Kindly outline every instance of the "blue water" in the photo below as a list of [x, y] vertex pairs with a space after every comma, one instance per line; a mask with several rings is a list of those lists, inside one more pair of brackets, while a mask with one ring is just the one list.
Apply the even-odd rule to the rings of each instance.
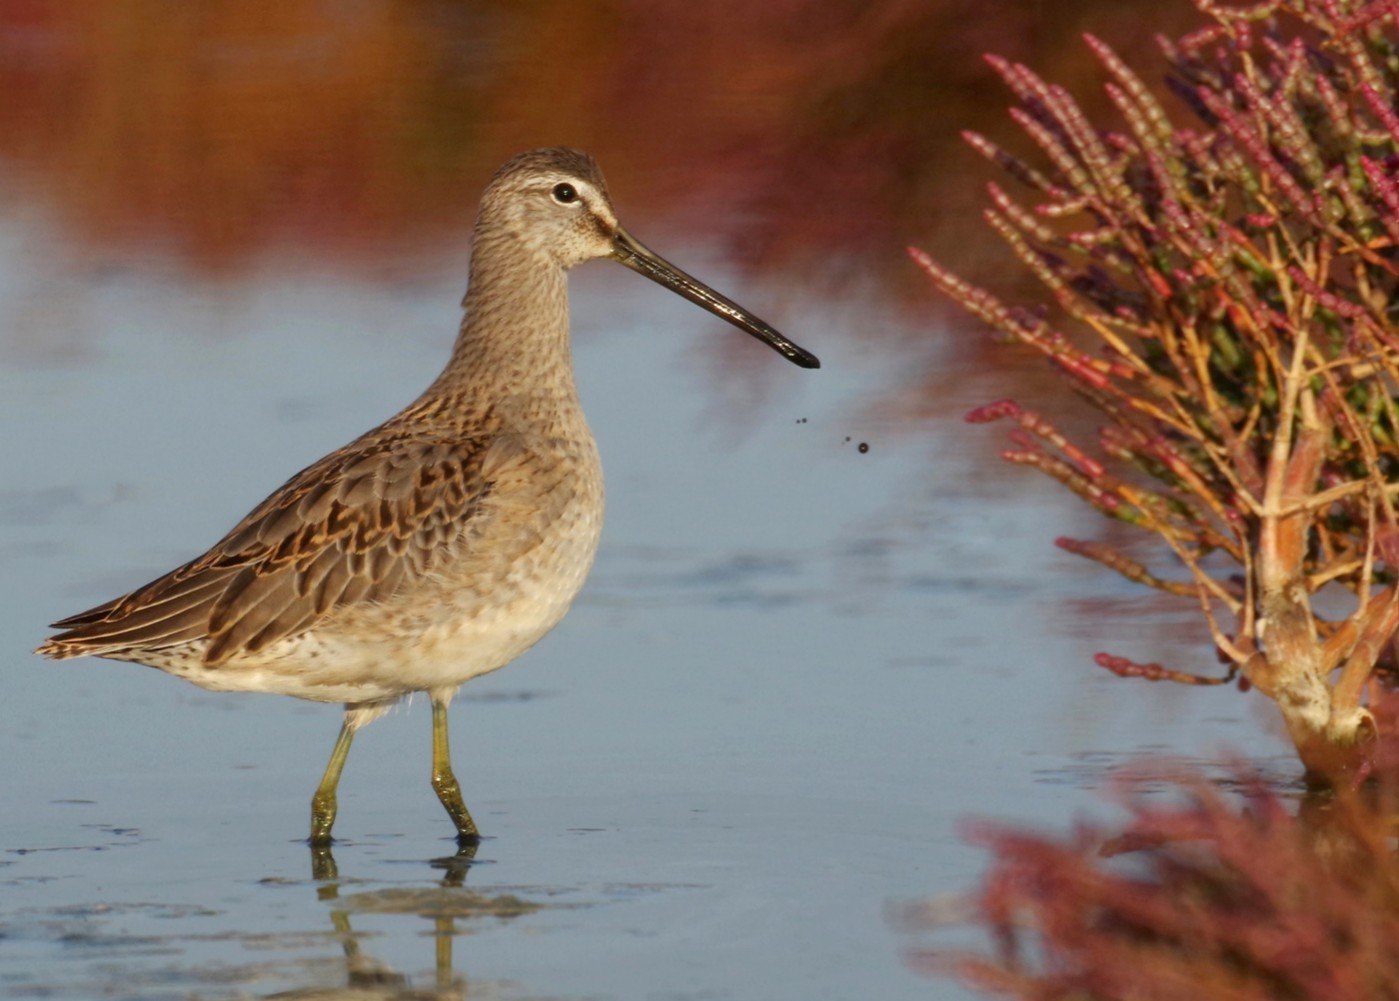
[[[275, 697], [212, 695], [146, 668], [90, 660], [51, 665], [29, 654], [50, 621], [122, 592], [199, 552], [289, 474], [392, 413], [436, 375], [455, 331], [461, 287], [450, 266], [417, 281], [351, 280], [280, 261], [227, 284], [200, 283], [149, 261], [119, 271], [87, 269], [15, 219], [0, 228], [0, 552], [5, 570], [0, 616], [0, 996], [228, 998], [373, 985], [384, 996], [676, 999], [965, 998], [960, 987], [915, 976], [901, 958], [910, 941], [888, 916], [900, 903], [970, 888], [986, 860], [959, 840], [959, 821], [973, 815], [1059, 826], [1082, 810], [1108, 811], [1096, 793], [1111, 769], [1138, 754], [1204, 756], [1225, 744], [1279, 757], [1255, 696], [1121, 682], [1090, 664], [1098, 648], [1209, 671], [1187, 609], [1173, 613], [1050, 544], [1055, 534], [1091, 534], [1098, 523], [1042, 478], [995, 462], [1000, 432], [961, 424], [962, 411], [1003, 394], [996, 373], [960, 360], [950, 335], [864, 302], [824, 302], [738, 282], [703, 252], [655, 239], [658, 250], [732, 294], [823, 358], [820, 372], [802, 371], [660, 289], [608, 264], [587, 265], [573, 279], [578, 379], [608, 474], [608, 525], [593, 576], [566, 622], [512, 667], [467, 686], [451, 710], [457, 775], [487, 839], [465, 874], [433, 862], [453, 854], [449, 823], [428, 786], [429, 715], [422, 701], [402, 707], [360, 735], [341, 784], [335, 879], [315, 879], [305, 838], [310, 797], [338, 727], [338, 710]], [[946, 370], [929, 418], [908, 418], [897, 394], [927, 364]], [[915, 336], [877, 340], [862, 331], [913, 325]], [[511, 917], [493, 911], [503, 895], [534, 907]]]

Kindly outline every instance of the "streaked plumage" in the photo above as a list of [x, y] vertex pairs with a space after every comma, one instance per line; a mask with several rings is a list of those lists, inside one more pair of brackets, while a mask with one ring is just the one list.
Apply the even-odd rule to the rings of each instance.
[[574, 388], [569, 339], [566, 270], [587, 259], [610, 256], [726, 318], [801, 365], [814, 368], [817, 360], [761, 322], [641, 247], [618, 225], [596, 163], [577, 150], [543, 149], [520, 155], [502, 167], [484, 193], [476, 226], [465, 317], [448, 366], [421, 396], [393, 418], [293, 476], [203, 555], [122, 597], [54, 624], [63, 631], [38, 648], [53, 659], [91, 655], [148, 664], [213, 690], [273, 692], [346, 705], [345, 726], [313, 806], [312, 842], [328, 842], [338, 775], [354, 731], [408, 692], [428, 691], [434, 706], [434, 784], [465, 842], [477, 837], [447, 760], [445, 707], [462, 682], [505, 665], [547, 633], [566, 612], [590, 567], [602, 527], [602, 470]]

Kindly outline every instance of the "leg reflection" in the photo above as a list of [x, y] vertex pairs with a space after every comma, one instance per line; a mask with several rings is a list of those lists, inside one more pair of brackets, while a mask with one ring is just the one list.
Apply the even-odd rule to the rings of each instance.
[[[311, 868], [319, 899], [329, 904], [333, 927], [342, 947], [346, 966], [346, 985], [336, 997], [364, 991], [376, 997], [397, 998], [465, 999], [467, 981], [454, 969], [453, 942], [459, 933], [457, 921], [488, 916], [507, 919], [539, 908], [512, 895], [490, 896], [465, 889], [465, 880], [479, 849], [479, 843], [461, 844], [454, 855], [432, 859], [428, 862], [441, 876], [431, 884], [419, 886], [396, 886], [348, 892], [353, 883], [341, 880], [339, 867], [329, 844], [314, 844], [311, 848]], [[363, 951], [364, 932], [353, 929], [351, 919], [363, 914], [409, 916], [414, 919], [431, 918], [434, 932], [434, 974], [432, 988], [413, 988], [409, 979]], [[325, 996], [326, 986], [276, 994], [280, 998]]]

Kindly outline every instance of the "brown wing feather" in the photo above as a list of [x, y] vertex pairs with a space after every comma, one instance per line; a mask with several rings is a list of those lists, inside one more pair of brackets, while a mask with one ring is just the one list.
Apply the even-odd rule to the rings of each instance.
[[54, 624], [65, 631], [51, 638], [39, 651], [54, 656], [151, 649], [208, 639], [204, 661], [213, 667], [244, 651], [254, 652], [307, 629], [338, 607], [361, 601], [380, 601], [393, 595], [406, 581], [429, 571], [440, 552], [441, 541], [467, 528], [491, 486], [482, 466], [499, 465], [487, 443], [392, 437], [382, 431], [307, 468], [266, 499], [204, 555], [129, 594]]

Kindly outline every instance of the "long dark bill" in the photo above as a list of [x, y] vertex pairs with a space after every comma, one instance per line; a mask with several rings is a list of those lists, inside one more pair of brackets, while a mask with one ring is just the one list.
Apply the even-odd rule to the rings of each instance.
[[794, 343], [762, 320], [655, 254], [618, 226], [614, 238], [614, 256], [619, 262], [711, 312], [768, 345], [795, 364], [807, 368], [820, 368], [820, 363], [817, 357]]

